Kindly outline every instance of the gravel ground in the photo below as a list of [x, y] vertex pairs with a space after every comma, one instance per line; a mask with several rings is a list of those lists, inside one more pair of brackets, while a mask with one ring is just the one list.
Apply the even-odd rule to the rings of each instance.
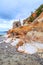
[[28, 55], [30, 54], [25, 54], [17, 52], [15, 47], [11, 46], [11, 44], [9, 43], [0, 43], [0, 65], [43, 65], [43, 58], [41, 58], [37, 55], [39, 54]]

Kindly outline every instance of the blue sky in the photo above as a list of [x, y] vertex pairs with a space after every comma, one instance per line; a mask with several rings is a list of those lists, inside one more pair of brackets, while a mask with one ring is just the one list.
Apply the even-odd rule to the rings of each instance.
[[30, 15], [32, 11], [35, 11], [42, 3], [43, 5], [43, 0], [0, 0], [0, 31], [7, 30], [10, 28], [11, 28], [11, 26], [14, 20], [18, 20], [21, 19], [19, 20], [26, 18]]

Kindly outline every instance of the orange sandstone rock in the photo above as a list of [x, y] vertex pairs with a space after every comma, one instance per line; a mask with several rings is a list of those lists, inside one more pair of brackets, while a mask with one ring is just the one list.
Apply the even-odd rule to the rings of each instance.
[[23, 41], [19, 41], [19, 42], [16, 46], [17, 49], [18, 47], [23, 45], [25, 43]]

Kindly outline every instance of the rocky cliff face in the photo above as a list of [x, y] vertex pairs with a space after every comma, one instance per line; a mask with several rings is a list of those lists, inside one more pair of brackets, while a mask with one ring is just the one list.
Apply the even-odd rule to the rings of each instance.
[[[40, 17], [38, 17], [31, 23], [29, 25], [21, 26], [20, 22], [17, 22], [13, 23], [13, 28], [7, 32], [14, 36], [20, 36], [21, 34], [21, 37], [27, 34], [27, 32], [32, 31], [34, 31], [43, 32], [43, 12], [38, 16]], [[17, 25], [16, 26], [16, 24], [17, 24]]]
[[[10, 44], [14, 46], [15, 45], [17, 49], [17, 51], [19, 51], [19, 52], [28, 53], [29, 54], [29, 53], [32, 54], [32, 53], [36, 53], [36, 52], [43, 52], [43, 11], [40, 11], [40, 13], [39, 13], [40, 8], [36, 11], [36, 13], [33, 13], [32, 16], [24, 20], [23, 20], [24, 25], [22, 27], [20, 22], [15, 22], [15, 23], [13, 23], [13, 28], [9, 30], [7, 36], [8, 35], [8, 38], [10, 38], [8, 39], [7, 42], [9, 39], [12, 39], [13, 42]], [[37, 12], [38, 11], [38, 14], [36, 15]], [[18, 39], [20, 40], [18, 41]], [[31, 19], [31, 22], [30, 19]], [[15, 40], [16, 37], [16, 40]], [[42, 7], [42, 6], [41, 6]], [[42, 8], [41, 8], [42, 9]], [[34, 19], [33, 19], [34, 18]], [[33, 21], [33, 22], [32, 22]], [[15, 44], [16, 44], [16, 45]], [[33, 51], [33, 52], [32, 52]]]
[[[38, 31], [39, 32], [40, 31], [40, 32], [43, 32], [43, 4], [35, 12], [31, 14], [32, 15], [24, 20], [23, 20], [23, 24], [25, 24], [22, 27], [20, 21], [16, 21], [13, 23], [13, 28], [12, 29], [8, 31], [8, 34], [10, 34], [11, 36], [20, 36], [20, 35], [23, 36], [27, 34], [27, 32], [29, 32], [29, 31]], [[33, 21], [33, 22], [32, 22]], [[25, 26], [24, 26], [25, 25]]]

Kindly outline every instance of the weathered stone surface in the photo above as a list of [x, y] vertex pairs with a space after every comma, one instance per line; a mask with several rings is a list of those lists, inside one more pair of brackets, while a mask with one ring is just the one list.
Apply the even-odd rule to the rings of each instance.
[[31, 40], [41, 42], [43, 43], [43, 32], [31, 31], [27, 33], [27, 35]]
[[17, 27], [20, 27], [21, 25], [20, 21], [14, 21], [13, 25], [13, 29]]

